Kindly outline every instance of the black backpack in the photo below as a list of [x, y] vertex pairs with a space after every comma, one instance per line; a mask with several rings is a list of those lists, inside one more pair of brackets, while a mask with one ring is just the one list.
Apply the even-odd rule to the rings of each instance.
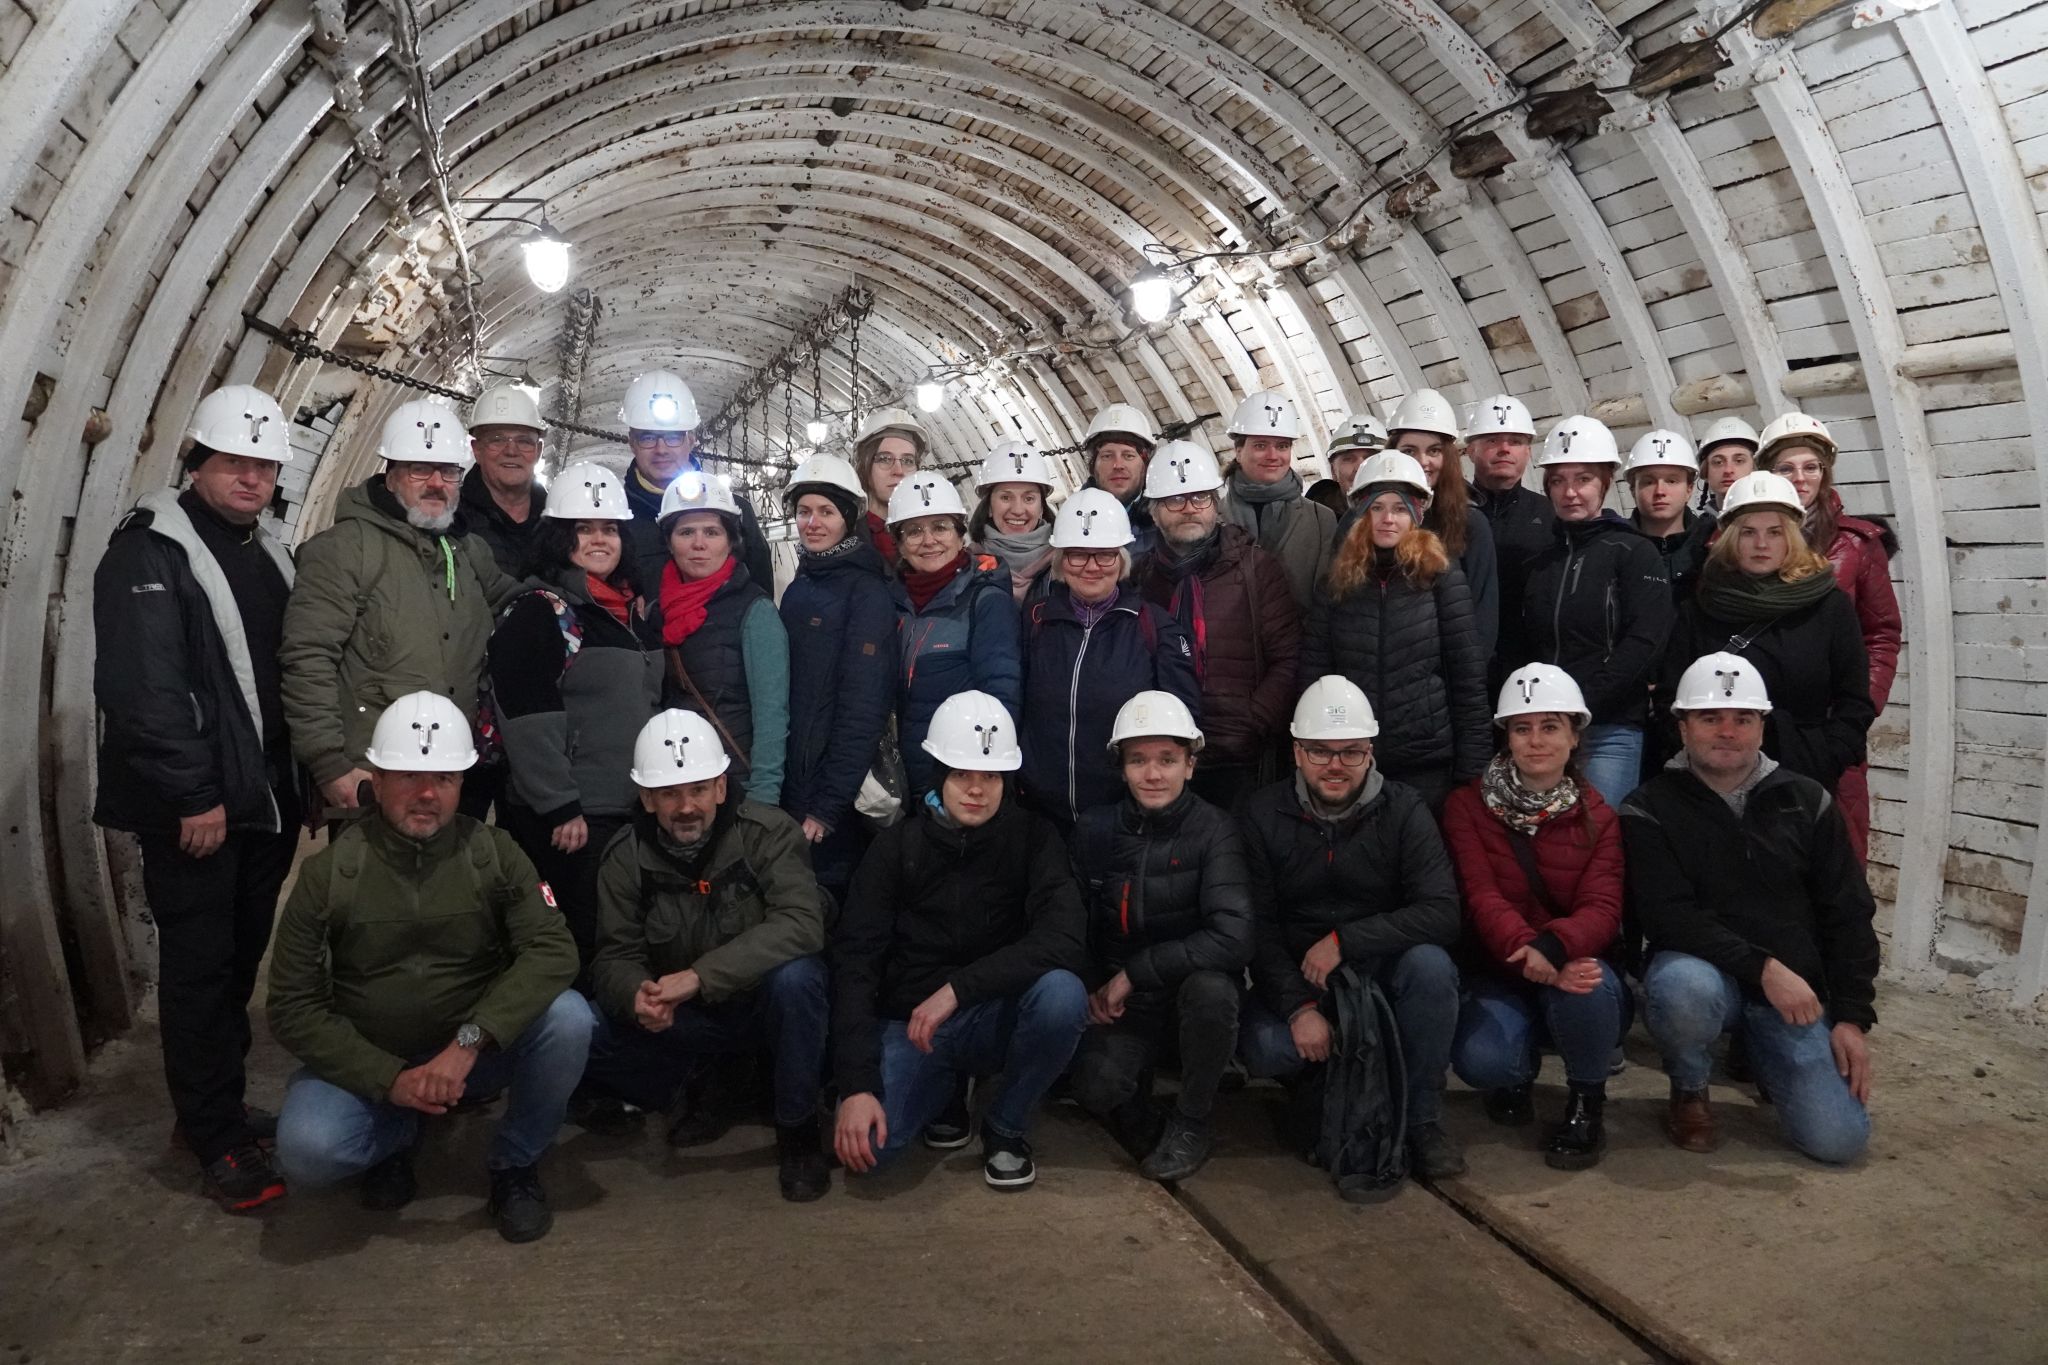
[[1330, 975], [1324, 1009], [1334, 1015], [1332, 1045], [1325, 1069], [1321, 1132], [1314, 1153], [1316, 1163], [1329, 1171], [1341, 1197], [1350, 1202], [1370, 1202], [1391, 1195], [1407, 1174], [1406, 1126], [1407, 1118], [1406, 1074], [1401, 1057], [1398, 1025], [1390, 1005], [1374, 980], [1346, 964]]

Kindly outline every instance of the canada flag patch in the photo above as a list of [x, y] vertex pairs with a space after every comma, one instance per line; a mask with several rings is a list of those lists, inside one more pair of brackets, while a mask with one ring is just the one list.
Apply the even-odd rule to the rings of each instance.
[[558, 904], [549, 884], [544, 880], [538, 883], [538, 889], [545, 903], [551, 908], [558, 908]]

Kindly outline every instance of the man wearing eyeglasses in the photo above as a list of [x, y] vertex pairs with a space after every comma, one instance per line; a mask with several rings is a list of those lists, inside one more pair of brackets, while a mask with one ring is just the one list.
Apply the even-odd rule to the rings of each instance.
[[534, 476], [543, 447], [545, 430], [536, 401], [526, 389], [504, 383], [486, 389], [474, 403], [469, 430], [471, 449], [475, 462], [461, 484], [459, 506], [472, 532], [488, 547], [496, 563], [506, 574], [523, 579], [528, 573], [534, 535], [546, 506], [546, 492]]
[[1254, 990], [1244, 1009], [1240, 1050], [1252, 1076], [1280, 1078], [1295, 1098], [1289, 1109], [1313, 1121], [1321, 1105], [1300, 1100], [1318, 1095], [1333, 1041], [1333, 1020], [1325, 1011], [1330, 976], [1345, 963], [1372, 977], [1386, 994], [1396, 1017], [1407, 1087], [1407, 1139], [1411, 1171], [1428, 1179], [1446, 1178], [1465, 1171], [1463, 1153], [1440, 1125], [1442, 1096], [1458, 1010], [1459, 977], [1448, 951], [1460, 935], [1460, 899], [1445, 846], [1420, 794], [1383, 776], [1373, 763], [1371, 741], [1379, 728], [1364, 693], [1335, 674], [1312, 681], [1295, 708], [1292, 727], [1295, 774], [1254, 794], [1240, 814], [1254, 909], [1256, 937], [1251, 973]]
[[[631, 382], [620, 407], [619, 420], [626, 425], [631, 462], [623, 481], [633, 520], [625, 525], [628, 553], [634, 557], [637, 583], [658, 586], [670, 554], [659, 524], [662, 501], [669, 486], [685, 472], [703, 470], [695, 434], [700, 418], [693, 396], [683, 378], [671, 372], [658, 370], [642, 373]], [[733, 488], [733, 498], [741, 513], [741, 534], [736, 554], [751, 579], [773, 595], [775, 581], [771, 556], [751, 499]]]

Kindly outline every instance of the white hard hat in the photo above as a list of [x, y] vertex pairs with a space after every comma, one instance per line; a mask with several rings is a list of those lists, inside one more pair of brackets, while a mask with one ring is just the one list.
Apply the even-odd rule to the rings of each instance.
[[393, 772], [460, 772], [477, 763], [471, 724], [451, 700], [428, 690], [404, 695], [385, 708], [378, 718], [364, 759], [377, 769]]
[[384, 421], [377, 454], [386, 461], [462, 465], [468, 461], [470, 453], [467, 432], [451, 407], [432, 399], [415, 399], [402, 404]]
[[1193, 442], [1176, 440], [1160, 445], [1147, 466], [1144, 493], [1145, 498], [1156, 500], [1184, 494], [1213, 491], [1223, 486], [1224, 479], [1213, 452]]
[[1248, 395], [1234, 411], [1227, 433], [1234, 439], [1261, 436], [1288, 440], [1299, 439], [1302, 433], [1299, 415], [1291, 399], [1277, 390], [1261, 390]]
[[1016, 482], [1036, 484], [1048, 493], [1057, 489], [1058, 485], [1052, 474], [1049, 462], [1027, 442], [1007, 442], [996, 447], [982, 461], [975, 480], [975, 488], [979, 492], [1001, 483]]
[[488, 425], [506, 425], [526, 427], [537, 432], [546, 430], [531, 390], [518, 385], [505, 383], [491, 386], [480, 394], [473, 405], [469, 426], [473, 428]]
[[725, 476], [689, 469], [671, 483], [664, 493], [657, 520], [661, 524], [667, 523], [671, 517], [685, 512], [700, 511], [717, 512], [736, 519], [742, 515]]
[[1114, 435], [1127, 435], [1135, 438], [1137, 444], [1150, 448], [1156, 441], [1152, 419], [1137, 407], [1122, 403], [1111, 403], [1092, 419], [1084, 436], [1083, 445], [1091, 451], [1099, 441]]
[[907, 521], [928, 516], [949, 515], [965, 519], [967, 515], [963, 502], [953, 484], [937, 471], [927, 470], [913, 473], [903, 479], [892, 492], [888, 506], [886, 524], [892, 528]]
[[639, 374], [628, 386], [617, 419], [633, 430], [670, 432], [695, 430], [700, 421], [693, 394], [684, 380], [677, 374], [662, 369]]
[[1698, 474], [1698, 461], [1693, 446], [1682, 434], [1665, 429], [1651, 430], [1633, 444], [1626, 467], [1626, 473], [1631, 474], [1641, 469], [1657, 467], [1677, 467]]
[[287, 423], [278, 402], [263, 391], [251, 385], [229, 385], [204, 395], [195, 411], [186, 435], [199, 445], [216, 452], [285, 463], [291, 460]]
[[1355, 497], [1374, 484], [1403, 484], [1411, 487], [1425, 500], [1433, 495], [1420, 462], [1400, 450], [1384, 450], [1363, 461], [1355, 473], [1349, 493]]
[[827, 453], [815, 453], [800, 463], [790, 476], [785, 492], [786, 500], [793, 505], [796, 499], [807, 486], [814, 488], [830, 487], [844, 493], [856, 500], [863, 499], [865, 492], [852, 465], [842, 457]]
[[1700, 439], [1698, 449], [1703, 452], [1718, 444], [1732, 442], [1745, 444], [1754, 452], [1759, 444], [1758, 432], [1743, 418], [1730, 416], [1718, 419], [1707, 428]]
[[1118, 549], [1128, 547], [1134, 539], [1127, 511], [1114, 495], [1100, 489], [1084, 488], [1067, 498], [1056, 515], [1051, 544], [1056, 549]]
[[1825, 425], [1820, 421], [1802, 412], [1793, 411], [1780, 415], [1765, 426], [1760, 436], [1757, 454], [1759, 463], [1766, 463], [1778, 447], [1797, 444], [1814, 446], [1824, 455], [1832, 457], [1838, 448]]
[[1387, 425], [1390, 434], [1405, 430], [1415, 430], [1443, 435], [1453, 440], [1459, 439], [1460, 431], [1451, 403], [1436, 389], [1420, 388], [1406, 395], [1396, 407]]
[[1682, 674], [1670, 707], [1673, 712], [1716, 709], [1750, 710], [1768, 714], [1772, 707], [1767, 688], [1756, 665], [1738, 654], [1717, 652], [1697, 658]]
[[1480, 435], [1522, 435], [1533, 439], [1536, 430], [1530, 412], [1522, 401], [1510, 395], [1499, 394], [1481, 400], [1471, 406], [1464, 436], [1467, 440]]
[[898, 430], [913, 439], [921, 453], [927, 446], [929, 438], [925, 427], [916, 415], [904, 408], [893, 407], [876, 410], [864, 420], [856, 436], [856, 446], [892, 429]]
[[1725, 526], [1742, 514], [1767, 509], [1781, 511], [1797, 520], [1803, 518], [1804, 510], [1796, 488], [1788, 478], [1766, 471], [1757, 471], [1734, 480], [1724, 495], [1719, 516], [1720, 523]]
[[630, 778], [642, 788], [660, 788], [706, 781], [726, 773], [731, 762], [710, 720], [697, 712], [681, 709], [668, 709], [647, 720], [636, 737]]
[[1121, 742], [1132, 739], [1162, 737], [1186, 740], [1194, 753], [1202, 750], [1204, 738], [1187, 706], [1179, 697], [1165, 691], [1150, 690], [1137, 693], [1122, 705], [1116, 716], [1108, 746], [1111, 756], [1116, 757]]
[[1591, 715], [1578, 684], [1565, 670], [1553, 664], [1531, 663], [1511, 673], [1500, 690], [1494, 715], [1495, 724], [1501, 724], [1515, 716], [1545, 713], [1559, 713], [1575, 717], [1581, 726], [1590, 724]]
[[619, 476], [602, 464], [586, 461], [569, 466], [553, 478], [548, 487], [548, 501], [543, 513], [545, 517], [576, 520], [601, 520], [630, 521], [634, 517]]
[[1293, 738], [1303, 741], [1333, 741], [1371, 739], [1379, 733], [1379, 727], [1369, 702], [1362, 690], [1342, 675], [1328, 674], [1311, 682], [1296, 703], [1290, 731]]
[[1387, 442], [1387, 428], [1372, 412], [1361, 410], [1346, 417], [1336, 430], [1328, 453], [1332, 456], [1345, 451], [1357, 449], [1369, 452], [1383, 448]]
[[953, 694], [941, 703], [934, 713], [921, 748], [948, 769], [977, 772], [1010, 772], [1021, 768], [1023, 760], [1017, 728], [1007, 709], [994, 697], [982, 691], [970, 690]]
[[1576, 463], [1621, 465], [1622, 461], [1614, 435], [1605, 424], [1589, 416], [1577, 415], [1564, 418], [1548, 434], [1536, 463], [1538, 467]]

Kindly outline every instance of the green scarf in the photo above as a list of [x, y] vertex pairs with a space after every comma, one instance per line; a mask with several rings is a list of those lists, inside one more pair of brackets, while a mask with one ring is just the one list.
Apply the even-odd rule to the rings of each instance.
[[1713, 619], [1742, 626], [1763, 626], [1817, 603], [1837, 587], [1832, 568], [1797, 582], [1786, 582], [1776, 573], [1753, 575], [1728, 569], [1710, 560], [1702, 574], [1695, 592], [1700, 607]]

